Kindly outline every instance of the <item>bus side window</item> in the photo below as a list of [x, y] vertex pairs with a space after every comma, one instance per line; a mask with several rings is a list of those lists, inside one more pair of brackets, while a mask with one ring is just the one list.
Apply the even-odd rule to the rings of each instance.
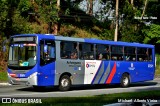
[[141, 47], [137, 48], [137, 60], [140, 61], [148, 61], [148, 54], [147, 56], [148, 53], [147, 48], [139, 48]]
[[123, 51], [123, 46], [119, 46], [113, 45], [111, 47], [111, 60], [116, 60], [123, 61], [123, 55], [124, 49]]
[[148, 61], [152, 61], [152, 49], [148, 49]]
[[79, 46], [79, 55], [80, 59], [89, 60], [93, 60], [94, 58], [94, 45], [93, 44], [85, 43], [80, 43]]
[[63, 43], [63, 40], [60, 44], [60, 47], [61, 59], [77, 59], [78, 57], [78, 47], [77, 42], [73, 42], [65, 41]]
[[109, 46], [107, 45], [97, 44], [96, 47], [96, 59], [99, 60], [109, 60], [110, 59]]
[[60, 54], [62, 59], [65, 59], [69, 57], [67, 51], [65, 51], [65, 44], [66, 43], [62, 42], [60, 44]]
[[136, 48], [134, 47], [129, 46], [125, 46], [124, 49], [124, 60], [127, 61], [136, 61]]

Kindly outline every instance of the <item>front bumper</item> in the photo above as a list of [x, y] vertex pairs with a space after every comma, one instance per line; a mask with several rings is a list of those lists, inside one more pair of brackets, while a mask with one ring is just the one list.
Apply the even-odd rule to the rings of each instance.
[[28, 77], [26, 78], [21, 78], [11, 77], [9, 73], [8, 75], [9, 83], [15, 85], [15, 84], [26, 85], [37, 85], [37, 72], [32, 74]]

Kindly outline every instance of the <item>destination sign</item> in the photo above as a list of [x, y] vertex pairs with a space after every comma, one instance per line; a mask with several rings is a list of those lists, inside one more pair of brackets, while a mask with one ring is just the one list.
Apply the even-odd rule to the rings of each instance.
[[13, 37], [13, 42], [24, 42], [25, 41], [30, 42], [34, 42], [35, 41], [35, 37], [15, 37], [14, 39]]

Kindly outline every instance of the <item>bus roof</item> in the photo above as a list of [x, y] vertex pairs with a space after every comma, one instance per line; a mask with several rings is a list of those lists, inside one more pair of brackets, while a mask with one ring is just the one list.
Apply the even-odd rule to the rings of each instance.
[[58, 40], [69, 41], [84, 42], [89, 43], [104, 44], [117, 45], [126, 46], [130, 46], [143, 47], [147, 47], [154, 48], [154, 45], [147, 44], [143, 44], [134, 42], [132, 43], [133, 42], [128, 42], [116, 41], [118, 42], [107, 40], [101, 40], [93, 38], [82, 38], [68, 37], [60, 36], [56, 36], [52, 34], [18, 34], [20, 35], [15, 35], [11, 37], [26, 36], [38, 36], [39, 39], [53, 39]]

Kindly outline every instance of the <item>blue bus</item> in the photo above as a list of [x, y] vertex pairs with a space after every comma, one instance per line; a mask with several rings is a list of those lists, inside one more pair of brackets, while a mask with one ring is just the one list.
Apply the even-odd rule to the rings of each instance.
[[9, 83], [14, 84], [23, 84], [30, 85], [36, 88], [46, 86], [58, 86], [60, 91], [64, 91], [69, 90], [72, 85], [87, 84], [119, 84], [123, 87], [128, 87], [130, 83], [153, 80], [155, 72], [155, 48], [153, 45], [136, 43], [118, 42], [103, 40], [84, 38], [75, 38], [71, 37], [55, 36], [51, 34], [21, 34], [17, 35], [11, 36], [10, 40], [8, 62], [8, 73]]

